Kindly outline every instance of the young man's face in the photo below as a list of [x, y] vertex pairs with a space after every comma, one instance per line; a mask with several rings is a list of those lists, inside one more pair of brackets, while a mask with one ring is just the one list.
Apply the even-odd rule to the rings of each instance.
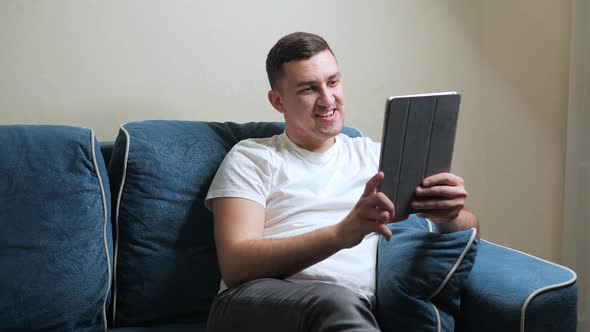
[[345, 112], [344, 105], [344, 94], [339, 67], [333, 55], [329, 50], [325, 50], [306, 60], [294, 61], [283, 64], [283, 77], [278, 81], [279, 89], [270, 91], [268, 96], [270, 101], [276, 109], [284, 115], [287, 134], [291, 140], [300, 146], [314, 152], [325, 152], [334, 142], [334, 138], [342, 129]]

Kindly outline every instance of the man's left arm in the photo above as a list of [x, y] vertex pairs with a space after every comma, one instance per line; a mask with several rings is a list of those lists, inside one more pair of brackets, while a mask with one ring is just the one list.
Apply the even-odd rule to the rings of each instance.
[[449, 233], [463, 230], [472, 228], [476, 228], [477, 232], [477, 238], [479, 239], [481, 235], [480, 234], [479, 222], [477, 218], [474, 213], [466, 208], [463, 208], [460, 212], [457, 218], [449, 222], [437, 223], [437, 227], [441, 233]]
[[464, 207], [467, 196], [463, 179], [451, 173], [439, 173], [424, 179], [421, 186], [416, 189], [416, 196], [418, 199], [413, 201], [412, 205], [414, 209], [423, 210], [417, 216], [429, 219], [434, 222], [442, 233], [447, 233], [464, 230], [476, 227], [478, 239], [480, 235], [479, 223], [476, 215]]

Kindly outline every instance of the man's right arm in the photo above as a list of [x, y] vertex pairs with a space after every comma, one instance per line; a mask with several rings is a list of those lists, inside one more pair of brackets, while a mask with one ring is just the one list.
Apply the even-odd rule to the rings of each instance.
[[277, 239], [263, 239], [264, 222], [265, 212], [264, 207], [250, 200], [239, 198], [218, 198], [211, 202], [215, 219], [215, 238], [221, 272], [227, 286], [231, 288], [251, 280], [268, 277], [277, 278], [285, 278], [303, 269], [328, 257], [341, 249], [336, 233], [335, 227], [325, 227], [309, 233], [293, 237]]
[[377, 192], [377, 188], [383, 177], [383, 173], [378, 173], [367, 184], [362, 196], [348, 215], [341, 222], [304, 234], [287, 238], [269, 239], [263, 238], [265, 218], [265, 208], [256, 202], [241, 198], [217, 198], [210, 200], [215, 222], [215, 239], [221, 272], [225, 283], [230, 288], [238, 286], [251, 280], [268, 277], [273, 278], [285, 278], [327, 258], [342, 249], [353, 247], [362, 241], [365, 235], [374, 232], [380, 233], [389, 239], [391, 233], [386, 224], [392, 220], [393, 212], [393, 204], [384, 194]]

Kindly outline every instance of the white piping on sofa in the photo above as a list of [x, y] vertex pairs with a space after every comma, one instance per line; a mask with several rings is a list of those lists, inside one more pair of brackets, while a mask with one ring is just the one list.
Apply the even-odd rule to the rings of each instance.
[[[437, 321], [437, 332], [441, 332], [442, 327], [441, 326], [441, 321], [440, 314], [437, 308], [431, 301], [435, 296], [439, 294], [449, 281], [454, 273], [455, 273], [460, 264], [463, 260], [469, 250], [472, 246], [477, 234], [477, 230], [475, 228], [471, 228], [472, 232], [469, 240], [455, 264], [447, 274], [445, 278], [441, 284], [438, 288], [432, 295], [428, 297], [427, 301], [433, 306], [435, 313]], [[431, 221], [428, 219], [430, 231], [432, 232], [431, 225]]]
[[123, 172], [117, 198], [115, 217], [115, 234], [114, 257], [113, 289], [112, 312], [112, 321], [115, 325], [116, 316], [117, 294], [117, 281], [116, 277], [117, 273], [118, 253], [119, 241], [119, 212], [121, 199], [124, 186], [126, 180], [127, 166], [129, 154], [130, 144], [130, 135], [124, 127], [125, 123], [120, 126], [121, 131], [125, 134], [126, 138], [126, 145], [124, 158], [123, 165]]
[[[470, 239], [453, 267], [451, 269], [439, 287], [432, 295], [428, 297], [427, 301], [432, 305], [436, 317], [437, 325], [437, 332], [441, 332], [442, 328], [440, 314], [438, 309], [431, 301], [446, 285], [452, 276], [456, 271], [458, 267], [463, 260], [469, 250], [473, 244], [477, 234], [477, 230], [475, 228], [471, 228], [472, 232]], [[428, 224], [428, 231], [433, 232], [436, 227], [432, 221], [427, 218], [425, 218]]]
[[455, 264], [449, 272], [439, 287], [428, 299], [429, 302], [432, 298], [433, 298], [440, 293], [440, 292], [446, 285], [452, 276], [456, 271], [462, 261], [471, 247], [472, 246], [477, 234], [477, 230], [475, 228], [471, 228], [472, 232], [472, 233], [468, 242]]
[[103, 182], [99, 171], [97, 162], [96, 158], [95, 139], [94, 131], [90, 129], [91, 143], [91, 150], [93, 166], [97, 176], [101, 192], [103, 207], [104, 218], [103, 225], [103, 242], [107, 264], [107, 290], [105, 295], [105, 299], [103, 305], [102, 313], [103, 319], [103, 331], [107, 332], [107, 316], [106, 311], [107, 301], [111, 285], [111, 274], [110, 259], [108, 251], [107, 235], [108, 211], [105, 192]]
[[[430, 302], [430, 301], [431, 296], [428, 300], [431, 305], [433, 308], [435, 314], [437, 325], [437, 332], [441, 332], [442, 328], [441, 325], [441, 321], [440, 314], [438, 308], [433, 304], [435, 303]], [[430, 219], [426, 218], [425, 218], [427, 222], [428, 226], [428, 232], [431, 232], [431, 234], [434, 230], [434, 225], [432, 221]]]
[[438, 308], [431, 302], [429, 302], [433, 308], [435, 315], [437, 323], [437, 327], [436, 331], [439, 332], [441, 332], [442, 329], [441, 322], [440, 314]]
[[428, 224], [428, 230], [429, 232], [433, 232], [433, 223], [430, 219], [426, 218], [425, 219], [427, 220]]
[[566, 270], [572, 274], [572, 277], [567, 281], [543, 287], [536, 290], [530, 294], [524, 303], [521, 309], [520, 330], [521, 332], [525, 332], [525, 327], [526, 311], [531, 301], [537, 296], [542, 293], [546, 291], [563, 287], [568, 286], [574, 283], [577, 279], [577, 274], [572, 270], [564, 266], [548, 261], [521, 251], [504, 246], [493, 243], [482, 239], [490, 244], [522, 254], [543, 262], [547, 263]]

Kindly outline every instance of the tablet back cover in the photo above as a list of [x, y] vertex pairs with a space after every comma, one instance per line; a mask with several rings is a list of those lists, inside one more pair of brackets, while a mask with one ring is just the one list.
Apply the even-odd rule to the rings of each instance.
[[424, 178], [442, 172], [450, 172], [460, 103], [460, 95], [456, 93], [445, 93], [441, 94], [394, 97], [388, 99], [385, 116], [381, 151], [380, 168], [386, 176], [380, 187], [380, 191], [386, 194], [395, 205], [397, 217], [419, 212], [411, 207], [411, 201], [415, 199], [415, 190], [421, 183]]

